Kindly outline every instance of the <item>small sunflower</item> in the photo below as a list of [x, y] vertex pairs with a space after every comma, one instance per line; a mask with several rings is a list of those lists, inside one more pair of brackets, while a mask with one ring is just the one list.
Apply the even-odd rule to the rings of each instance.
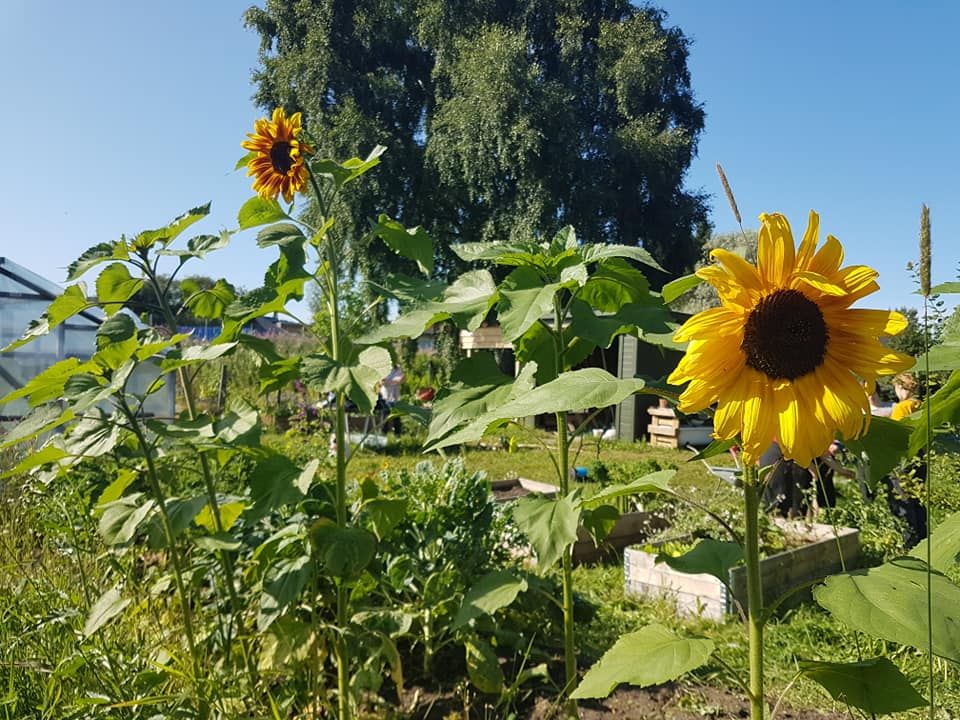
[[695, 412], [717, 403], [713, 431], [717, 439], [731, 439], [740, 435], [747, 462], [755, 462], [774, 439], [778, 441], [785, 457], [805, 465], [826, 450], [838, 430], [846, 439], [859, 436], [869, 421], [869, 399], [878, 376], [895, 374], [913, 366], [914, 359], [885, 347], [878, 338], [897, 334], [907, 327], [907, 320], [897, 312], [850, 308], [853, 303], [878, 289], [876, 271], [866, 266], [841, 267], [844, 249], [837, 239], [831, 235], [818, 251], [819, 216], [811, 210], [807, 231], [797, 249], [788, 222], [781, 214], [762, 215], [756, 267], [734, 253], [719, 248], [710, 252], [715, 263], [695, 273], [715, 288], [723, 305], [692, 316], [675, 334], [675, 341], [690, 341], [685, 355], [668, 380], [672, 384], [689, 383], [678, 402], [681, 412]]
[[271, 119], [261, 118], [255, 122], [255, 132], [241, 143], [242, 147], [256, 154], [248, 161], [248, 176], [255, 176], [253, 188], [262, 198], [273, 199], [282, 194], [286, 202], [291, 202], [295, 193], [300, 191], [307, 184], [307, 171], [303, 157], [313, 153], [313, 149], [306, 143], [297, 139], [302, 130], [301, 113], [297, 112], [287, 118], [283, 108], [275, 108]]

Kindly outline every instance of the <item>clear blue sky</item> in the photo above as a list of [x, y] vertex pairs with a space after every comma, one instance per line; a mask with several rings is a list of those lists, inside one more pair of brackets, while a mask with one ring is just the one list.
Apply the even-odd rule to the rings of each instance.
[[[870, 304], [881, 307], [916, 303], [903, 265], [915, 256], [920, 202], [932, 206], [935, 282], [955, 279], [960, 255], [960, 102], [955, 71], [960, 65], [960, 3], [822, 2], [793, 3], [681, 1], [666, 2], [671, 20], [693, 39], [690, 64], [693, 86], [707, 113], [706, 127], [687, 184], [713, 194], [713, 219], [718, 232], [735, 229], [713, 169], [717, 161], [723, 162], [748, 225], [762, 211], [783, 211], [801, 234], [809, 208], [820, 211], [822, 228], [844, 241], [849, 262], [871, 264], [881, 272], [881, 291]], [[166, 0], [159, 2], [4, 0], [0, 7], [0, 94], [5, 100], [0, 126], [4, 147], [0, 192], [0, 253], [56, 281], [63, 281], [65, 266], [88, 246], [161, 224], [196, 204], [213, 201], [213, 215], [201, 228], [210, 232], [233, 225], [237, 208], [250, 194], [248, 178], [230, 170], [243, 151], [238, 144], [260, 113], [251, 102], [250, 72], [257, 62], [257, 38], [241, 24], [247, 0]], [[258, 286], [266, 259], [249, 236], [241, 236], [199, 271], [222, 276], [248, 288]]]

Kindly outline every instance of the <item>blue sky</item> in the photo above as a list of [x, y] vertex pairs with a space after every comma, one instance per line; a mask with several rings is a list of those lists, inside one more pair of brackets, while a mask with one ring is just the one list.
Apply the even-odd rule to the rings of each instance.
[[[713, 164], [723, 162], [748, 225], [761, 211], [783, 211], [801, 234], [810, 207], [821, 212], [821, 227], [845, 243], [848, 262], [871, 264], [881, 272], [881, 290], [869, 304], [880, 307], [916, 304], [904, 265], [915, 256], [920, 203], [931, 205], [934, 243], [934, 282], [954, 279], [960, 259], [960, 122], [960, 100], [954, 71], [960, 66], [960, 45], [953, 36], [960, 25], [960, 3], [828, 2], [782, 3], [683, 1], [665, 2], [671, 20], [693, 39], [690, 68], [694, 90], [707, 111], [706, 127], [687, 184], [713, 194], [713, 220], [719, 232], [736, 228], [717, 182]], [[230, 170], [243, 151], [238, 144], [260, 113], [251, 103], [250, 71], [257, 63], [257, 37], [241, 25], [247, 0], [136, 2], [107, 1], [4, 0], [0, 8], [0, 89], [7, 110], [0, 115], [5, 160], [0, 182], [0, 253], [54, 280], [62, 282], [66, 265], [90, 245], [161, 224], [196, 204], [213, 201], [213, 215], [200, 227], [209, 232], [234, 225], [236, 209], [250, 194], [248, 178]], [[197, 270], [250, 288], [258, 285], [267, 259], [248, 236], [241, 236]]]

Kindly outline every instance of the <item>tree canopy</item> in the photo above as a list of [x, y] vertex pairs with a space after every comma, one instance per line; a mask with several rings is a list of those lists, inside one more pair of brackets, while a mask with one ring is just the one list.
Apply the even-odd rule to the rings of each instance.
[[[255, 101], [266, 110], [282, 104], [289, 111], [301, 111], [321, 153], [335, 157], [364, 156], [376, 143], [389, 147], [386, 163], [346, 198], [353, 225], [341, 228], [361, 267], [396, 267], [396, 258], [382, 256], [382, 245], [365, 240], [372, 209], [385, 212], [407, 225], [424, 225], [442, 248], [458, 241], [513, 240], [549, 235], [570, 223], [585, 241], [643, 245], [670, 271], [686, 271], [699, 257], [700, 243], [709, 230], [704, 195], [684, 189], [683, 181], [704, 124], [704, 113], [691, 91], [687, 60], [689, 40], [657, 9], [635, 7], [625, 0], [519, 0], [515, 2], [444, 0], [267, 0], [264, 7], [249, 8], [245, 20], [261, 37], [260, 67], [254, 71]], [[453, 266], [452, 253], [438, 258], [440, 273]], [[390, 206], [377, 206], [374, 198], [386, 198]]]

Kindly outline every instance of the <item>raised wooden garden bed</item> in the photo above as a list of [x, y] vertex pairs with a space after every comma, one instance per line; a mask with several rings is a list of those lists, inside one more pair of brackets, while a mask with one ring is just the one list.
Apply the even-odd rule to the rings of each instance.
[[[770, 604], [789, 589], [857, 566], [860, 556], [859, 530], [851, 528], [836, 528], [836, 535], [832, 526], [795, 521], [775, 520], [784, 530], [787, 537], [806, 542], [796, 547], [761, 559], [762, 586], [765, 604]], [[723, 583], [709, 574], [689, 574], [677, 572], [665, 564], [655, 562], [655, 555], [638, 548], [626, 548], [624, 555], [625, 589], [626, 595], [667, 597], [673, 599], [681, 612], [720, 620], [725, 614], [736, 612], [735, 599], [746, 609], [746, 574], [743, 566], [731, 568], [728, 583], [733, 593], [733, 599]], [[782, 607], [790, 607], [810, 596], [809, 589], [792, 596]]]
[[650, 438], [650, 444], [655, 447], [683, 448], [689, 445], [700, 446], [708, 445], [711, 441], [713, 429], [711, 425], [681, 425], [679, 419], [672, 408], [666, 407], [651, 407], [646, 410], [651, 415], [651, 421], [647, 428]]

